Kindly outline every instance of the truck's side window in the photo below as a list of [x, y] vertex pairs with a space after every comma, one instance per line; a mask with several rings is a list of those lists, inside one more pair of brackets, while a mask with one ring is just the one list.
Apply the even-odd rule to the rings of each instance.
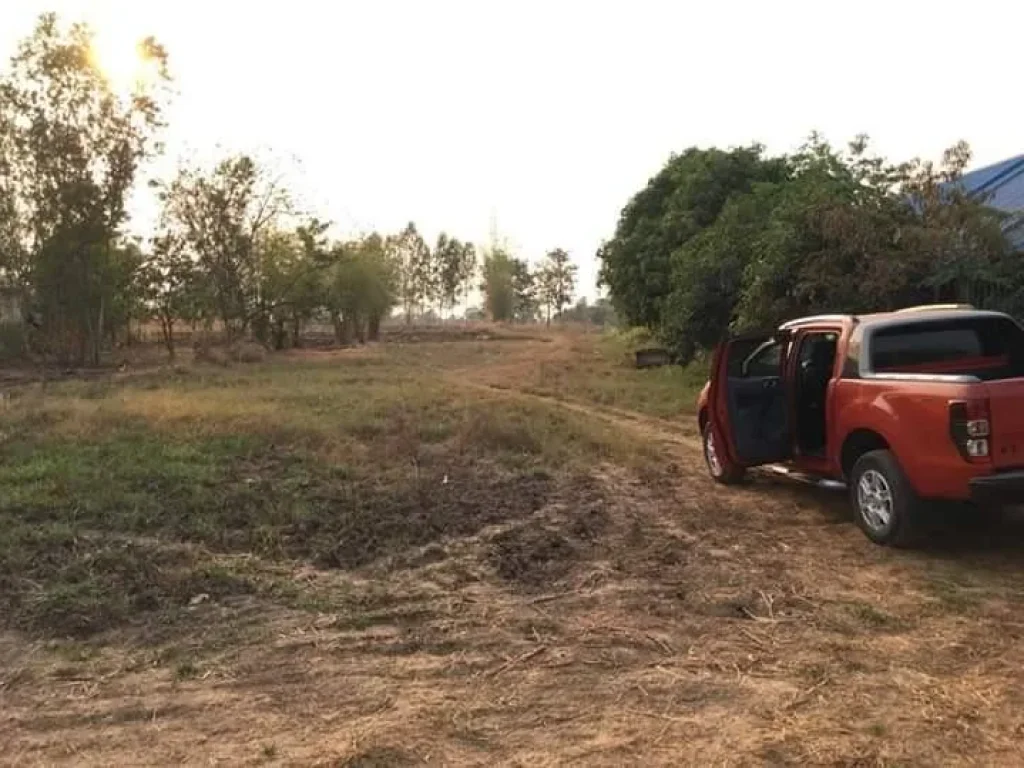
[[968, 317], [952, 320], [913, 322], [880, 329], [871, 336], [869, 351], [871, 367], [875, 372], [890, 373], [968, 373], [988, 380], [1022, 375], [1024, 371], [1024, 334], [1016, 323], [1005, 317]]
[[826, 367], [830, 366], [835, 358], [838, 333], [831, 332], [807, 334], [800, 348], [799, 363], [802, 368], [815, 364]]
[[742, 375], [747, 378], [762, 378], [776, 376], [780, 376], [781, 370], [782, 344], [776, 340], [765, 343], [751, 354], [746, 360], [743, 365]]

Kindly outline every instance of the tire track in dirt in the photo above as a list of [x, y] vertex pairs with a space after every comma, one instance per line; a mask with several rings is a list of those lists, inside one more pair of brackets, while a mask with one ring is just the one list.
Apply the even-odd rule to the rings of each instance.
[[[451, 377], [447, 377], [448, 381], [456, 386], [467, 388], [516, 399], [542, 403], [600, 420], [635, 433], [647, 438], [675, 445], [700, 455], [702, 449], [701, 440], [676, 431], [670, 431], [668, 427], [676, 426], [668, 422], [631, 411], [607, 406], [596, 406], [527, 391], [515, 388], [489, 384]], [[678, 429], [686, 429], [680, 425]]]

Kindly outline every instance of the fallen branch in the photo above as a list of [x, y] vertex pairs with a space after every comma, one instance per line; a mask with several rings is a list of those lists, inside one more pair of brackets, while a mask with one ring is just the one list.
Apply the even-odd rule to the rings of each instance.
[[493, 677], [521, 663], [529, 660], [539, 655], [547, 650], [547, 646], [539, 646], [528, 651], [506, 662], [490, 672], [486, 673], [485, 677]]
[[756, 622], [763, 623], [782, 623], [787, 620], [777, 618], [761, 616], [755, 614], [745, 607], [741, 607], [742, 612], [750, 619]]
[[744, 629], [740, 629], [740, 633], [746, 637], [752, 642], [758, 646], [764, 648], [766, 644], [765, 639], [758, 637], [748, 630]]
[[576, 594], [573, 590], [568, 592], [565, 592], [541, 596], [532, 599], [528, 601], [528, 604], [533, 605], [545, 603], [553, 601]]
[[795, 709], [808, 701], [813, 693], [825, 686], [830, 682], [830, 678], [826, 677], [804, 691], [799, 693], [786, 705], [785, 709], [788, 711]]
[[675, 651], [669, 644], [653, 635], [647, 632], [646, 636], [650, 641], [656, 645], [667, 655], [674, 655]]

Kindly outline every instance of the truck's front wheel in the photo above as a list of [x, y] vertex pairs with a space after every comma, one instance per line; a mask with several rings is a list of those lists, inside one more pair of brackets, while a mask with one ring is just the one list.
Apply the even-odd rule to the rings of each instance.
[[855, 464], [849, 479], [849, 487], [852, 505], [857, 522], [867, 537], [879, 545], [906, 546], [912, 542], [915, 536], [920, 502], [894, 455], [888, 450], [875, 450], [862, 455]]
[[717, 444], [712, 424], [708, 421], [704, 426], [702, 435], [704, 456], [708, 470], [714, 480], [719, 483], [729, 485], [734, 484], [742, 480], [745, 474], [743, 468], [734, 466], [729, 462]]

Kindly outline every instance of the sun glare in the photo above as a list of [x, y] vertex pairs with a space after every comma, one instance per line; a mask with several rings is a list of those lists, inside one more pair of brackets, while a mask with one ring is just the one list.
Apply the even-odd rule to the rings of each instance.
[[130, 90], [150, 80], [154, 74], [153, 62], [148, 59], [141, 44], [146, 35], [130, 28], [116, 24], [107, 23], [94, 26], [92, 46], [95, 65], [116, 91]]

